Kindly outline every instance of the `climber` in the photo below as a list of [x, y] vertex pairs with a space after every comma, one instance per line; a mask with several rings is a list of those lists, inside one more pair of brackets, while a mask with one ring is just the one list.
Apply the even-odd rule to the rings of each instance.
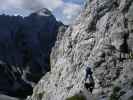
[[[94, 73], [90, 70], [92, 69], [88, 66], [87, 65], [86, 71], [85, 82], [85, 86], [88, 91], [89, 88], [89, 90], [92, 94], [92, 92], [94, 88], [95, 84], [92, 74]], [[88, 79], [88, 80], [87, 81], [87, 79]]]
[[93, 72], [92, 72], [90, 67], [88, 66], [87, 65], [86, 71], [85, 82], [89, 76], [92, 76]]

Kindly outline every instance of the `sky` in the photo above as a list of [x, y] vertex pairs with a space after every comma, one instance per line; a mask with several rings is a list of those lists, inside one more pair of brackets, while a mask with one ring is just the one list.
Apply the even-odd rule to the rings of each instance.
[[27, 16], [32, 12], [38, 11], [39, 9], [46, 8], [50, 10], [55, 16], [57, 20], [61, 21], [65, 24], [70, 24], [77, 16], [81, 11], [83, 7], [84, 1], [86, 0], [0, 0], [0, 14], [16, 15]]

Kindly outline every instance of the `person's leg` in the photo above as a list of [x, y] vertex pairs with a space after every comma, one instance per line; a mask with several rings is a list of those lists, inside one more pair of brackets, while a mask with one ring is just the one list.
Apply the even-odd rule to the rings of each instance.
[[90, 89], [89, 87], [91, 94], [93, 91], [94, 87], [94, 83], [90, 83]]
[[89, 89], [92, 94], [93, 88], [94, 87], [90, 87]]
[[88, 77], [88, 75], [87, 73], [84, 80], [86, 81]]

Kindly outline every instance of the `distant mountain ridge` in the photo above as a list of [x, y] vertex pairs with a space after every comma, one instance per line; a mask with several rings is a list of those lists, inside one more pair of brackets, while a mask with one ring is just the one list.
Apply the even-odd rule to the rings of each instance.
[[[37, 82], [41, 77], [43, 75], [48, 71], [50, 70], [49, 61], [49, 55], [51, 51], [51, 49], [54, 44], [56, 40], [57, 33], [59, 32], [60, 28], [61, 27], [65, 28], [65, 26], [60, 22], [56, 21], [56, 19], [48, 9], [45, 8], [33, 13], [26, 17], [16, 16], [0, 15], [0, 61], [1, 61], [5, 63], [0, 63], [0, 70], [5, 73], [0, 73], [0, 93], [6, 93], [9, 95], [14, 91], [13, 96], [15, 96], [18, 89], [19, 91], [21, 87], [29, 89], [29, 91], [31, 91], [32, 87], [31, 88], [32, 83]], [[3, 87], [7, 86], [7, 88], [9, 88], [13, 86], [13, 84], [17, 84], [15, 83], [19, 84], [16, 90], [9, 89], [3, 88]], [[14, 80], [12, 76], [15, 76], [17, 80]], [[8, 67], [10, 67], [10, 71], [7, 71]], [[11, 81], [11, 85], [9, 82], [7, 81]], [[18, 81], [22, 80], [21, 81], [21, 82]], [[27, 92], [30, 93], [32, 93], [31, 92]], [[1, 66], [6, 66], [4, 67]]]

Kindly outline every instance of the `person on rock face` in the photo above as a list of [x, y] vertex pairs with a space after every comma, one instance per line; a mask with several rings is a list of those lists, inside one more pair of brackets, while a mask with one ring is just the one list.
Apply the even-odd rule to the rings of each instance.
[[[84, 81], [85, 79], [85, 87], [88, 91], [88, 88], [91, 93], [92, 93], [92, 92], [94, 88], [95, 84], [92, 74], [94, 73], [90, 70], [92, 69], [88, 66], [87, 65], [86, 71], [86, 75]], [[88, 80], [90, 81], [87, 81]]]
[[92, 72], [90, 67], [88, 66], [87, 65], [86, 72], [85, 81], [86, 81], [88, 77], [92, 77], [93, 72]]

